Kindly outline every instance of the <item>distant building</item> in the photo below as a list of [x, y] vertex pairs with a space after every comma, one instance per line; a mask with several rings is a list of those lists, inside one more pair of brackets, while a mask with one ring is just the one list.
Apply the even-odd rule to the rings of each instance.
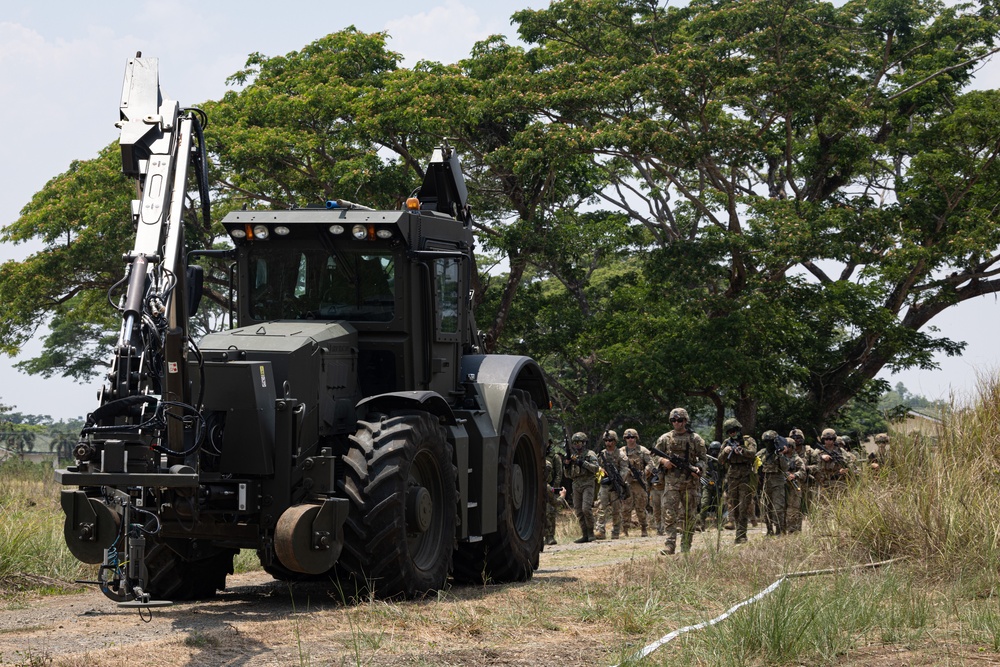
[[895, 434], [906, 436], [916, 434], [937, 439], [943, 434], [944, 423], [942, 419], [938, 416], [911, 409], [907, 411], [906, 416], [902, 421], [893, 424], [893, 430]]
[[[944, 422], [939, 413], [931, 414], [927, 411], [908, 409], [904, 418], [893, 422], [891, 426], [890, 438], [904, 438], [917, 435], [936, 441], [943, 435]], [[878, 452], [874, 440], [874, 436], [869, 436], [862, 444], [866, 453]]]

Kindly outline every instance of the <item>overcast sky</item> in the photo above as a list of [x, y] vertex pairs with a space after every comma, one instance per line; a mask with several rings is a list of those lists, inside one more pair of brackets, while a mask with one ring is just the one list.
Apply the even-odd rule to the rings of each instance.
[[[104, 3], [35, 0], [31, 2], [6, 2], [0, 12], [0, 126], [3, 135], [0, 165], [0, 225], [15, 221], [20, 210], [49, 179], [65, 171], [73, 159], [90, 159], [117, 137], [118, 104], [126, 59], [138, 52], [159, 58], [161, 86], [165, 95], [187, 106], [222, 97], [227, 76], [240, 69], [251, 51], [273, 56], [297, 50], [318, 38], [352, 24], [364, 31], [386, 31], [391, 35], [390, 48], [403, 54], [408, 66], [423, 58], [451, 63], [465, 56], [475, 42], [495, 32], [515, 36], [508, 17], [519, 8], [547, 6], [547, 0], [434, 0], [419, 2], [390, 0], [362, 3], [240, 0]], [[933, 399], [970, 393], [978, 375], [997, 369], [994, 341], [1000, 324], [1000, 304], [991, 296], [949, 310], [933, 322], [945, 336], [969, 342], [966, 354], [958, 359], [942, 359], [940, 372], [909, 371], [889, 379]], [[44, 380], [16, 372], [7, 358], [0, 357], [0, 403], [15, 406], [18, 411], [64, 418], [82, 416], [96, 408], [97, 384], [81, 385], [65, 379]], [[23, 257], [30, 249], [0, 245], [0, 260]], [[991, 65], [980, 77], [980, 88], [997, 86], [997, 67]]]

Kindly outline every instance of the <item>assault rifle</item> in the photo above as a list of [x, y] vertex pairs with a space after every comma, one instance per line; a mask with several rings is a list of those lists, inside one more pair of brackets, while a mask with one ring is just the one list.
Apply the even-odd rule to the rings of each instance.
[[[800, 487], [795, 479], [791, 480], [786, 479], [786, 483], [790, 485], [794, 488], [796, 492], [802, 492]], [[794, 473], [798, 471], [799, 467], [797, 463], [793, 460], [788, 466], [788, 473]]]
[[820, 443], [817, 443], [817, 448], [823, 453], [828, 455], [842, 468], [849, 468], [846, 461], [841, 453], [835, 449], [829, 449]]
[[723, 449], [728, 445], [730, 448], [730, 452], [726, 457], [726, 461], [722, 461], [720, 456], [719, 462], [729, 464], [733, 455], [740, 456], [744, 454], [743, 440], [740, 438], [729, 438], [722, 443]]
[[650, 512], [653, 511], [650, 502], [650, 496], [649, 489], [646, 484], [641, 473], [636, 471], [630, 460], [626, 458], [627, 464], [634, 480], [639, 483], [646, 496], [646, 505], [645, 509]]
[[682, 457], [678, 455], [669, 454], [653, 446], [647, 448], [653, 453], [668, 460], [677, 468], [686, 472], [688, 476], [696, 474], [700, 477], [702, 471], [687, 458]]
[[[614, 465], [614, 461], [608, 461], [608, 455], [606, 450], [601, 452], [598, 456], [599, 465], [604, 471], [620, 500], [624, 500], [630, 497], [629, 489], [616, 465]], [[615, 457], [619, 454], [615, 450]]]

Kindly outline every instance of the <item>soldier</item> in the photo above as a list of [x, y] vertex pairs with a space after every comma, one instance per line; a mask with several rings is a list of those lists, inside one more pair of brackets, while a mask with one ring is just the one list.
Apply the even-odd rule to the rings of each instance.
[[633, 510], [637, 516], [642, 538], [648, 536], [648, 514], [647, 509], [650, 505], [646, 475], [652, 464], [651, 456], [649, 450], [639, 444], [637, 430], [629, 428], [625, 430], [623, 436], [626, 444], [619, 450], [627, 462], [628, 473], [626, 479], [629, 485], [630, 494], [623, 504], [623, 529], [626, 536], [631, 523]]
[[562, 490], [563, 469], [561, 452], [555, 449], [551, 440], [549, 438], [545, 461], [547, 480], [547, 497], [546, 520], [544, 545], [553, 545], [557, 544], [555, 537], [556, 520], [558, 516], [561, 499], [559, 495]]
[[801, 531], [802, 525], [804, 495], [807, 488], [808, 473], [806, 461], [796, 452], [797, 443], [785, 452], [788, 459], [786, 482], [786, 507], [784, 521], [786, 533], [792, 533]]
[[654, 464], [660, 468], [665, 481], [661, 502], [661, 510], [666, 535], [664, 555], [675, 554], [677, 525], [680, 520], [682, 529], [681, 552], [690, 551], [696, 522], [701, 485], [700, 478], [706, 467], [705, 461], [706, 449], [703, 439], [690, 429], [688, 414], [684, 408], [674, 408], [668, 417], [674, 430], [660, 436], [654, 448]]
[[725, 472], [719, 461], [722, 444], [718, 441], [712, 441], [708, 447], [707, 454], [707, 471], [701, 480], [702, 488], [699, 515], [701, 523], [705, 525], [707, 517], [714, 516], [717, 527], [721, 526], [723, 487]]
[[721, 452], [720, 462], [726, 465], [726, 484], [729, 521], [734, 523], [736, 531], [735, 544], [747, 542], [747, 526], [752, 505], [754, 490], [752, 482], [757, 473], [754, 469], [757, 445], [754, 439], [748, 435], [742, 435], [742, 425], [737, 419], [731, 418], [724, 421], [723, 429], [727, 436]]
[[818, 447], [819, 483], [822, 490], [836, 491], [842, 489], [846, 482], [847, 476], [851, 473], [854, 460], [853, 454], [843, 449], [842, 440], [838, 441], [835, 429], [827, 428], [821, 434], [820, 443]]
[[581, 528], [582, 536], [574, 543], [584, 543], [592, 541], [594, 537], [593, 531], [594, 525], [593, 507], [596, 482], [595, 475], [599, 468], [596, 455], [586, 447], [587, 435], [582, 432], [577, 432], [572, 436], [569, 456], [564, 462], [565, 474], [572, 480], [573, 498], [573, 508]]
[[767, 430], [762, 436], [762, 463], [760, 469], [762, 473], [762, 490], [761, 494], [764, 518], [768, 535], [781, 535], [784, 531], [784, 521], [786, 509], [786, 487], [789, 460], [785, 455], [786, 451], [791, 449], [787, 441], [773, 430]]
[[605, 448], [597, 457], [599, 465], [604, 471], [599, 487], [599, 507], [595, 539], [601, 540], [606, 539], [606, 525], [609, 519], [612, 521], [612, 539], [619, 539], [622, 531], [622, 503], [628, 491], [624, 477], [628, 473], [627, 460], [618, 450], [618, 437], [616, 432], [612, 430], [607, 430], [604, 435]]
[[885, 464], [887, 452], [889, 444], [889, 437], [887, 433], [880, 433], [875, 436], [874, 440], [877, 447], [877, 453], [873, 451], [869, 457], [869, 466], [874, 473], [878, 473]]

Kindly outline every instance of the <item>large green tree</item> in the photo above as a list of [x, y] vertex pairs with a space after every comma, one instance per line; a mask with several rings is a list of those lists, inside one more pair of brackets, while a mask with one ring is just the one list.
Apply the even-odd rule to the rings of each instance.
[[[478, 311], [496, 349], [523, 351], [543, 359], [558, 401], [575, 425], [600, 427], [656, 413], [681, 402], [703, 406], [717, 419], [732, 409], [752, 428], [760, 405], [782, 405], [817, 422], [829, 421], [852, 396], [868, 390], [881, 368], [931, 367], [934, 352], [958, 353], [962, 344], [934, 336], [928, 323], [952, 304], [999, 289], [996, 274], [999, 120], [996, 93], [965, 90], [977, 66], [993, 52], [999, 23], [991, 4], [951, 7], [921, 0], [832, 4], [806, 0], [696, 2], [677, 8], [640, 0], [563, 0], [515, 15], [526, 49], [489, 37], [456, 65], [425, 63], [403, 69], [381, 35], [343, 29], [282, 57], [253, 54], [231, 81], [239, 87], [206, 107], [216, 210], [246, 205], [284, 208], [339, 197], [374, 206], [393, 206], [421, 182], [423, 161], [444, 140], [458, 147], [466, 169], [481, 245], [510, 270], [485, 277]], [[120, 254], [132, 235], [127, 219], [129, 193], [111, 145], [97, 160], [78, 164], [46, 186], [5, 233], [4, 240], [43, 239], [44, 251], [0, 269], [0, 345], [13, 353], [46, 317], [57, 316], [49, 347], [32, 370], [86, 368], [77, 350], [88, 326], [111, 327], [103, 295], [121, 274]], [[210, 230], [193, 230], [201, 244], [215, 240]]]
[[760, 400], [794, 382], [817, 421], [826, 421], [884, 368], [931, 367], [934, 352], [958, 353], [962, 344], [932, 335], [926, 325], [952, 304], [1000, 289], [997, 273], [1000, 124], [996, 92], [963, 92], [977, 68], [993, 51], [1000, 24], [991, 3], [951, 6], [920, 0], [835, 4], [806, 0], [693, 2], [679, 9], [641, 0], [562, 0], [543, 10], [526, 10], [515, 15], [533, 67], [523, 95], [556, 143], [575, 143], [605, 170], [611, 186], [601, 193], [604, 200], [647, 228], [653, 243], [646, 247], [646, 299], [628, 353], [644, 359], [644, 368], [668, 368], [659, 379], [646, 371], [638, 377], [662, 383], [678, 379], [689, 394], [716, 395], [752, 426]]

